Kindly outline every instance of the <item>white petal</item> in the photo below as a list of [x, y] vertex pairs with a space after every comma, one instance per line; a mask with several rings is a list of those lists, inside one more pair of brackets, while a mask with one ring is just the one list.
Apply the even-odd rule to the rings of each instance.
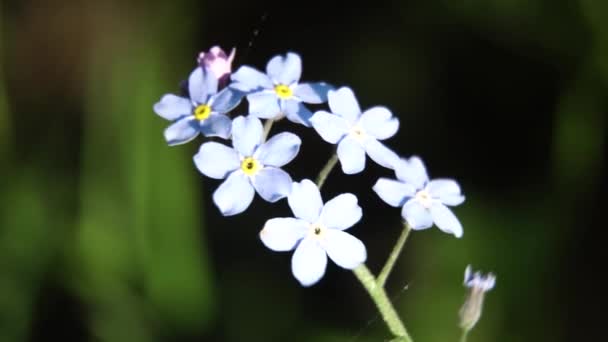
[[297, 244], [306, 234], [308, 230], [309, 223], [300, 219], [292, 218], [274, 218], [267, 221], [264, 227], [259, 234], [261, 240], [265, 246], [274, 251], [288, 251], [293, 249]]
[[392, 114], [386, 107], [381, 107], [374, 107], [367, 110], [361, 115], [360, 122], [361, 125], [366, 132], [379, 140], [383, 140], [391, 137], [398, 131], [399, 125], [399, 120], [395, 117]]
[[240, 116], [234, 119], [232, 123], [232, 137], [234, 147], [243, 157], [252, 156], [255, 150], [262, 140], [263, 132], [263, 127], [259, 119], [250, 115], [246, 117]]
[[352, 90], [347, 87], [342, 87], [337, 90], [328, 92], [328, 103], [330, 108], [333, 113], [341, 116], [353, 124], [357, 121], [361, 113], [359, 105]]
[[252, 201], [255, 193], [254, 189], [245, 175], [242, 172], [236, 171], [231, 173], [228, 177], [218, 188], [213, 195], [213, 200], [216, 205], [224, 216], [229, 216], [239, 214], [246, 210]]
[[289, 85], [300, 80], [302, 70], [301, 59], [297, 54], [289, 52], [284, 56], [279, 55], [272, 58], [267, 64], [266, 71], [270, 78], [277, 83], [287, 85]]
[[192, 111], [192, 105], [189, 99], [170, 94], [167, 94], [162, 97], [160, 101], [155, 104], [153, 108], [156, 113], [160, 116], [168, 120], [172, 121], [177, 119], [185, 115], [190, 115]]
[[301, 139], [295, 134], [287, 132], [283, 132], [274, 136], [260, 146], [256, 152], [257, 159], [261, 161], [265, 165], [280, 167], [288, 163], [294, 159], [298, 153], [301, 145]]
[[442, 203], [447, 205], [454, 206], [458, 205], [464, 202], [465, 198], [461, 193], [460, 187], [456, 181], [449, 179], [436, 179], [429, 182], [426, 187], [430, 195], [434, 198], [439, 198]]
[[378, 164], [384, 167], [389, 168], [394, 168], [394, 166], [400, 159], [398, 155], [390, 149], [380, 142], [374, 138], [369, 137], [364, 143], [365, 149], [370, 158]]
[[310, 120], [313, 114], [303, 103], [296, 100], [291, 99], [289, 100], [282, 100], [282, 106], [281, 104], [282, 111], [289, 120], [295, 123], [303, 125], [307, 127], [311, 126]]
[[305, 179], [300, 182], [294, 182], [292, 185], [291, 193], [288, 197], [288, 203], [295, 217], [305, 220], [311, 223], [316, 222], [320, 215], [323, 205], [323, 204], [320, 192], [317, 186], [312, 181]]
[[433, 223], [433, 218], [431, 215], [430, 211], [423, 206], [415, 199], [409, 199], [405, 204], [402, 209], [402, 217], [405, 219], [412, 229], [417, 230], [426, 229], [432, 227]]
[[199, 104], [207, 102], [209, 96], [217, 93], [218, 81], [214, 74], [205, 70], [201, 67], [197, 67], [190, 75], [188, 81], [188, 87], [190, 98], [195, 102]]
[[295, 87], [294, 91], [294, 95], [299, 98], [302, 102], [309, 103], [318, 104], [322, 103], [327, 102], [327, 96], [329, 90], [333, 90], [332, 86], [326, 83], [322, 82], [315, 83], [305, 83], [299, 84]]
[[279, 168], [271, 167], [265, 167], [257, 173], [253, 179], [253, 185], [260, 196], [265, 200], [273, 203], [281, 199], [286, 197], [290, 194], [292, 187], [292, 179], [286, 172]]
[[342, 169], [345, 174], [355, 174], [360, 172], [364, 170], [365, 166], [365, 151], [359, 142], [350, 136], [347, 136], [343, 139], [342, 139], [338, 145], [337, 152], [341, 165]]
[[200, 172], [209, 177], [217, 179], [223, 179], [231, 172], [239, 168], [240, 164], [238, 155], [234, 149], [216, 142], [208, 142], [201, 145], [199, 151], [193, 158], [196, 166]]
[[324, 111], [318, 111], [312, 116], [311, 121], [313, 127], [322, 138], [325, 141], [332, 144], [336, 144], [346, 135], [350, 128], [350, 124], [347, 120], [337, 115]]
[[442, 204], [438, 203], [434, 203], [430, 208], [430, 212], [434, 221], [438, 228], [447, 233], [453, 234], [455, 237], [460, 238], [463, 233], [463, 229], [461, 224], [457, 218], [449, 208]]
[[192, 116], [187, 116], [171, 124], [164, 132], [164, 136], [168, 144], [172, 146], [184, 144], [194, 139], [199, 134], [198, 123], [196, 119]]
[[367, 255], [365, 246], [360, 240], [349, 234], [340, 230], [328, 229], [325, 234], [322, 244], [331, 260], [339, 266], [346, 269], [353, 269], [365, 262]]
[[416, 191], [412, 185], [401, 182], [396, 180], [384, 178], [380, 178], [373, 187], [373, 189], [378, 195], [378, 196], [388, 204], [394, 207], [400, 207], [404, 205], [407, 199], [414, 196]]
[[394, 168], [396, 175], [398, 179], [404, 182], [410, 183], [420, 190], [424, 188], [424, 187], [428, 181], [428, 176], [424, 164], [420, 158], [416, 156], [414, 156], [408, 159], [401, 159], [395, 163]]
[[249, 103], [249, 113], [259, 118], [268, 119], [273, 119], [278, 117], [282, 115], [282, 112], [279, 106], [279, 100], [276, 94], [270, 92], [264, 91], [254, 93], [246, 96]]
[[229, 139], [231, 132], [232, 122], [230, 118], [223, 114], [216, 113], [212, 113], [209, 118], [200, 123], [200, 130], [204, 136], [209, 137], [219, 137], [225, 139]]
[[336, 196], [325, 204], [321, 213], [320, 220], [324, 226], [334, 229], [344, 230], [350, 228], [360, 220], [362, 216], [362, 208], [358, 205], [358, 201], [356, 196], [350, 193], [347, 193]]
[[271, 81], [267, 75], [255, 69], [248, 66], [241, 66], [236, 72], [231, 75], [231, 78], [233, 82], [230, 87], [241, 91], [248, 92], [263, 89], [272, 89], [273, 85]]
[[293, 254], [291, 266], [293, 274], [302, 286], [310, 286], [318, 282], [323, 276], [325, 272], [327, 264], [327, 255], [325, 251], [318, 243], [315, 239], [305, 238], [300, 243]]

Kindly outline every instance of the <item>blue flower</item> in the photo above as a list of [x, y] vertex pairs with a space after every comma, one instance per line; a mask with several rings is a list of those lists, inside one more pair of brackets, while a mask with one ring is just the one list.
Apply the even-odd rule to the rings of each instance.
[[329, 101], [329, 106], [333, 114], [325, 111], [317, 111], [311, 119], [312, 125], [324, 140], [332, 144], [338, 144], [337, 152], [343, 172], [347, 174], [354, 174], [363, 171], [365, 167], [366, 153], [377, 163], [385, 167], [392, 168], [393, 164], [399, 159], [397, 155], [379, 141], [392, 137], [397, 131], [399, 127], [399, 122], [387, 108], [378, 106], [369, 109], [362, 113], [353, 91], [347, 87], [343, 87], [335, 91], [329, 91], [328, 97]]
[[230, 87], [248, 93], [247, 98], [249, 102], [249, 113], [259, 118], [276, 120], [286, 116], [289, 120], [306, 126], [310, 126], [309, 120], [312, 114], [302, 103], [320, 104], [327, 101], [327, 93], [332, 87], [324, 82], [312, 83], [298, 83], [302, 73], [301, 58], [296, 53], [289, 53], [284, 57], [279, 55], [274, 57], [267, 63], [266, 74], [247, 66], [242, 66], [231, 77], [233, 82]]
[[441, 230], [460, 238], [463, 233], [462, 225], [457, 218], [447, 206], [456, 206], [464, 202], [465, 198], [461, 193], [460, 187], [456, 181], [449, 179], [437, 179], [429, 181], [424, 164], [418, 157], [414, 156], [407, 160], [401, 160], [395, 164], [396, 180], [384, 178], [380, 178], [372, 188], [388, 204], [395, 207], [402, 207], [402, 216], [415, 231], [432, 227], [433, 223]]
[[311, 181], [306, 179], [299, 183], [293, 183], [292, 191], [288, 198], [288, 203], [296, 218], [275, 218], [268, 220], [260, 233], [261, 240], [270, 249], [276, 251], [289, 251], [295, 249], [291, 264], [292, 272], [296, 279], [304, 286], [313, 285], [321, 279], [325, 272], [328, 257], [339, 266], [348, 269], [354, 269], [365, 261], [367, 255], [365, 246], [361, 241], [344, 231], [358, 222], [362, 216], [362, 208], [358, 205], [356, 196], [349, 193], [338, 195], [324, 205], [318, 187]]
[[209, 137], [217, 136], [225, 139], [229, 138], [231, 131], [231, 120], [225, 114], [237, 106], [242, 98], [242, 94], [237, 91], [227, 88], [218, 93], [218, 79], [211, 73], [198, 66], [190, 75], [188, 81], [188, 89], [190, 98], [181, 97], [171, 94], [164, 95], [160, 101], [154, 105], [154, 111], [160, 116], [173, 122], [164, 132], [165, 140], [172, 146], [186, 143], [192, 140], [200, 133]]
[[294, 159], [298, 152], [301, 144], [300, 138], [294, 134], [285, 132], [276, 135], [263, 143], [263, 128], [260, 120], [254, 117], [239, 117], [234, 119], [232, 125], [232, 140], [233, 148], [214, 142], [204, 143], [194, 158], [195, 165], [201, 173], [209, 177], [217, 179], [226, 179], [213, 194], [214, 202], [224, 216], [239, 214], [248, 208], [253, 199], [255, 190], [265, 200], [269, 202], [275, 202], [290, 194], [292, 186], [292, 178], [280, 168]]

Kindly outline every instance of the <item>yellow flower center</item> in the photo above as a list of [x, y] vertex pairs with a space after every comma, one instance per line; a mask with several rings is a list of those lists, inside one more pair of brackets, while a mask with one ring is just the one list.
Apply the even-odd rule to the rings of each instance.
[[351, 129], [351, 133], [354, 137], [356, 139], [359, 141], [363, 141], [365, 139], [366, 135], [366, 134], [362, 127], [357, 124]]
[[323, 237], [325, 232], [325, 228], [319, 223], [314, 223], [309, 226], [309, 236], [310, 236], [317, 239], [322, 239]]
[[211, 108], [209, 105], [205, 104], [200, 104], [202, 105], [197, 106], [194, 111], [194, 116], [197, 120], [202, 121], [203, 121], [209, 117], [211, 113]]
[[279, 98], [284, 99], [288, 99], [292, 97], [293, 96], [293, 92], [289, 86], [282, 84], [276, 85], [274, 89]]
[[430, 194], [429, 194], [427, 190], [421, 190], [416, 193], [415, 198], [426, 208], [430, 208], [432, 204], [432, 198]]
[[253, 176], [254, 175], [260, 170], [262, 166], [261, 165], [257, 160], [252, 157], [245, 157], [241, 163], [241, 168], [244, 173], [249, 176]]

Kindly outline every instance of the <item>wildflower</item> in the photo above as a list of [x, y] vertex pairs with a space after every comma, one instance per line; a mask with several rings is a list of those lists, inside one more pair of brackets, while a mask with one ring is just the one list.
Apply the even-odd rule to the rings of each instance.
[[419, 230], [429, 228], [435, 223], [440, 230], [461, 237], [463, 233], [462, 225], [457, 218], [447, 206], [456, 206], [462, 203], [465, 199], [457, 182], [450, 179], [437, 179], [429, 181], [424, 164], [418, 157], [414, 156], [407, 160], [401, 160], [395, 164], [396, 180], [384, 178], [380, 178], [372, 188], [388, 204], [395, 207], [402, 207], [402, 216], [414, 230]]
[[482, 313], [482, 309], [485, 293], [494, 288], [495, 284], [495, 276], [491, 273], [484, 276], [479, 272], [472, 273], [470, 264], [465, 270], [464, 283], [465, 287], [470, 289], [466, 300], [459, 312], [460, 318], [460, 327], [467, 332], [473, 328], [480, 318]]
[[218, 92], [218, 80], [212, 73], [205, 71], [202, 67], [198, 67], [190, 74], [188, 82], [189, 98], [182, 97], [171, 94], [164, 95], [160, 101], [154, 105], [154, 111], [160, 116], [173, 122], [164, 132], [165, 140], [172, 146], [186, 143], [192, 140], [200, 133], [209, 137], [217, 136], [226, 139], [230, 136], [231, 126], [231, 120], [225, 114], [237, 106], [241, 99], [240, 94], [228, 88]]
[[219, 46], [214, 46], [207, 52], [201, 52], [198, 57], [197, 61], [200, 67], [203, 67], [212, 72], [218, 80], [219, 88], [223, 88], [229, 82], [231, 71], [231, 66], [235, 56], [236, 50], [234, 47], [228, 56]]
[[385, 167], [391, 167], [394, 162], [399, 159], [397, 155], [378, 141], [392, 137], [397, 131], [399, 127], [399, 122], [387, 108], [378, 106], [369, 109], [362, 113], [353, 91], [347, 87], [343, 87], [335, 91], [329, 91], [328, 97], [331, 113], [324, 111], [317, 111], [311, 119], [312, 125], [324, 140], [332, 144], [338, 144], [337, 152], [343, 172], [347, 174], [354, 174], [363, 171], [365, 167], [365, 154], [369, 155], [372, 160]]
[[290, 176], [280, 168], [294, 159], [298, 152], [301, 144], [300, 138], [294, 134], [286, 132], [275, 135], [266, 142], [262, 142], [263, 128], [260, 120], [252, 116], [246, 117], [241, 116], [234, 119], [232, 126], [232, 140], [233, 148], [216, 142], [208, 142], [203, 144], [198, 153], [194, 157], [194, 162], [199, 171], [209, 177], [217, 179], [226, 179], [217, 189], [213, 195], [214, 202], [224, 216], [239, 214], [248, 208], [254, 197], [254, 190], [265, 200], [269, 202], [275, 202], [291, 193], [292, 181]]
[[312, 114], [302, 103], [320, 104], [327, 101], [327, 93], [332, 87], [324, 82], [312, 83], [299, 83], [302, 71], [301, 58], [296, 53], [287, 53], [286, 56], [276, 56], [271, 59], [266, 66], [266, 74], [247, 66], [242, 66], [231, 77], [233, 82], [230, 86], [235, 89], [249, 93], [247, 97], [249, 104], [249, 113], [259, 118], [276, 120], [286, 116], [289, 120], [306, 126], [310, 126], [309, 120]]
[[275, 218], [268, 220], [260, 233], [261, 240], [270, 249], [276, 251], [289, 251], [295, 249], [291, 264], [292, 272], [296, 279], [304, 286], [313, 285], [321, 279], [325, 272], [327, 261], [327, 256], [339, 266], [346, 269], [354, 269], [366, 260], [366, 250], [364, 244], [358, 239], [343, 231], [358, 223], [362, 216], [362, 208], [358, 205], [356, 196], [349, 193], [338, 195], [324, 205], [318, 187], [311, 181], [306, 179], [298, 183], [294, 181], [292, 191], [288, 198], [288, 203], [296, 218]]

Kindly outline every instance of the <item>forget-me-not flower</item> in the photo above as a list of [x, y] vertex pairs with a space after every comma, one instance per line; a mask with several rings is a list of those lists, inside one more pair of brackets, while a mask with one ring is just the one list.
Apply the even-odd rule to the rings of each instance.
[[299, 83], [302, 71], [302, 65], [301, 58], [296, 53], [287, 53], [285, 57], [280, 55], [271, 58], [266, 67], [266, 74], [248, 66], [241, 66], [231, 77], [233, 82], [230, 87], [248, 93], [247, 97], [249, 104], [249, 113], [257, 117], [265, 119], [277, 119], [286, 116], [289, 120], [306, 126], [310, 126], [309, 120], [312, 114], [302, 103], [320, 104], [327, 101], [327, 93], [332, 87], [324, 82], [310, 83]]
[[231, 131], [231, 120], [225, 114], [237, 106], [242, 97], [241, 93], [227, 87], [218, 93], [218, 81], [213, 73], [198, 66], [189, 76], [188, 83], [189, 98], [182, 97], [171, 94], [164, 95], [160, 101], [154, 105], [154, 110], [159, 116], [174, 122], [164, 132], [165, 138], [169, 145], [177, 145], [186, 143], [192, 140], [200, 133], [209, 137], [217, 136], [225, 139], [229, 138]]
[[356, 196], [349, 193], [338, 195], [323, 205], [319, 189], [312, 181], [306, 179], [298, 183], [294, 181], [291, 193], [288, 197], [288, 203], [294, 214], [295, 218], [275, 218], [268, 220], [260, 233], [261, 240], [270, 249], [276, 251], [289, 251], [295, 249], [291, 264], [292, 272], [296, 279], [304, 286], [310, 286], [319, 281], [325, 273], [327, 262], [327, 256], [339, 266], [348, 269], [354, 269], [366, 260], [366, 249], [363, 243], [358, 239], [344, 231], [358, 222], [362, 216], [362, 209], [358, 204]]
[[470, 289], [466, 300], [459, 312], [461, 328], [467, 331], [471, 330], [478, 321], [482, 314], [483, 303], [485, 297], [485, 293], [494, 288], [496, 279], [494, 274], [490, 273], [485, 276], [479, 272], [472, 273], [470, 265], [465, 269], [464, 286]]
[[198, 153], [194, 157], [195, 164], [200, 172], [209, 177], [217, 179], [226, 179], [217, 189], [213, 195], [214, 202], [224, 216], [228, 216], [238, 214], [246, 210], [252, 201], [256, 191], [265, 200], [273, 203], [290, 194], [292, 186], [292, 178], [280, 167], [292, 161], [299, 151], [301, 143], [300, 138], [294, 134], [286, 132], [275, 135], [267, 141], [263, 142], [263, 128], [259, 119], [251, 116], [245, 117], [241, 116], [233, 119], [232, 130], [232, 140], [233, 148], [216, 142], [208, 142], [203, 144]]
[[464, 202], [465, 198], [461, 193], [460, 187], [456, 181], [449, 179], [437, 179], [429, 181], [425, 167], [420, 158], [413, 156], [409, 160], [401, 159], [395, 165], [396, 180], [384, 178], [380, 178], [372, 188], [388, 204], [395, 207], [402, 207], [401, 215], [414, 231], [432, 227], [433, 223], [441, 230], [460, 238], [463, 233], [462, 225], [457, 218], [447, 206], [456, 206]]
[[347, 87], [343, 87], [335, 91], [329, 91], [328, 98], [329, 106], [333, 114], [325, 111], [317, 111], [311, 119], [312, 125], [324, 140], [332, 144], [338, 144], [337, 152], [343, 172], [347, 174], [355, 174], [364, 170], [365, 166], [366, 154], [379, 165], [391, 168], [395, 161], [399, 159], [397, 155], [379, 141], [392, 137], [397, 131], [399, 127], [399, 121], [387, 108], [379, 106], [373, 107], [362, 113], [353, 91]]

